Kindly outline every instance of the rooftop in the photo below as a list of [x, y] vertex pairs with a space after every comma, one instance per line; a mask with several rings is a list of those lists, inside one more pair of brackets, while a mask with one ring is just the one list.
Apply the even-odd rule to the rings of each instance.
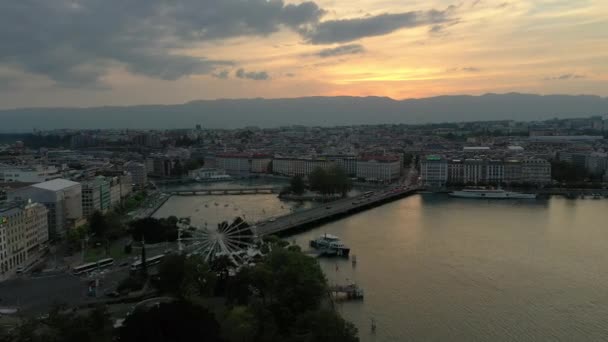
[[32, 187], [53, 191], [57, 191], [77, 185], [81, 184], [76, 182], [75, 182], [64, 179], [56, 179], [48, 181], [32, 185]]

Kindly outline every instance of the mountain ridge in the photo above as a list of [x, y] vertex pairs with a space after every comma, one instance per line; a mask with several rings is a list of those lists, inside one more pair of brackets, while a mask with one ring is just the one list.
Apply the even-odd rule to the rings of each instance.
[[359, 97], [355, 96], [319, 96], [269, 99], [261, 98], [194, 100], [182, 104], [84, 107], [55, 107], [21, 108], [0, 110], [0, 131], [17, 130], [73, 128], [93, 129], [98, 128], [140, 128], [153, 129], [193, 127], [197, 124], [210, 128], [235, 128], [247, 126], [272, 127], [291, 125], [324, 126], [365, 124], [413, 124], [462, 121], [515, 120], [527, 121], [571, 117], [584, 117], [608, 114], [608, 98], [595, 95], [542, 95], [519, 93], [500, 94], [488, 93], [481, 95], [443, 95], [425, 98], [396, 100], [388, 97], [376, 96]]

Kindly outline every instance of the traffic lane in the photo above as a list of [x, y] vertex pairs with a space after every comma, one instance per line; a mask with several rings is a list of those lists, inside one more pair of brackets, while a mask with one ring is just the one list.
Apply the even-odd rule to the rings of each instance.
[[70, 305], [75, 305], [87, 299], [87, 283], [80, 278], [67, 274], [61, 275], [41, 278], [21, 278], [9, 280], [0, 283], [0, 305], [18, 307], [23, 311], [27, 313], [42, 313], [46, 312], [56, 303], [64, 303]]

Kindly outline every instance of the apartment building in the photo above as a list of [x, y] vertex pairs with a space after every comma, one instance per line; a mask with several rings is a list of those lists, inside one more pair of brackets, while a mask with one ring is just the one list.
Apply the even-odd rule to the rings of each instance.
[[16, 274], [20, 270], [24, 270], [42, 256], [46, 250], [49, 238], [47, 218], [48, 220], [48, 209], [43, 205], [38, 203], [24, 202], [12, 202], [0, 205], [0, 281], [5, 280]]

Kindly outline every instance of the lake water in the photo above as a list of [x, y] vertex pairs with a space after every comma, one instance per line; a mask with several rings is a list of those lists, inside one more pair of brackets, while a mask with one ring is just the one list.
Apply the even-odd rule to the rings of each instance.
[[[354, 268], [349, 260], [325, 259], [319, 260], [331, 285], [354, 281], [365, 290], [365, 299], [360, 302], [346, 302], [336, 306], [344, 317], [358, 325], [361, 341], [535, 341], [539, 340], [584, 341], [608, 340], [608, 200], [571, 200], [555, 197], [548, 200], [526, 201], [494, 201], [453, 199], [441, 195], [425, 194], [410, 197], [289, 237], [305, 247], [309, 240], [325, 232], [340, 236], [358, 260]], [[266, 211], [263, 215], [277, 215], [295, 208], [293, 204], [282, 203], [272, 195], [252, 196], [173, 197], [157, 214], [193, 215], [204, 201], [230, 203], [228, 207], [219, 205], [214, 208], [228, 208], [232, 205], [250, 212]], [[370, 321], [373, 317], [378, 327], [375, 334], [371, 334]]]

